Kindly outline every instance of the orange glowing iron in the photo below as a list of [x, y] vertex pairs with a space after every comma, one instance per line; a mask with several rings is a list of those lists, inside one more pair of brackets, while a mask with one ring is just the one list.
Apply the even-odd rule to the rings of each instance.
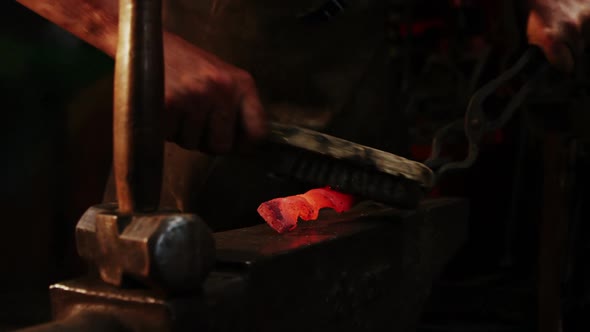
[[313, 189], [303, 194], [293, 196], [277, 198], [263, 203], [258, 207], [257, 212], [267, 223], [270, 226], [279, 233], [287, 232], [292, 230], [296, 227], [298, 220], [308, 221], [317, 220], [320, 210], [326, 208], [332, 209], [339, 213], [344, 212], [350, 209], [354, 203], [354, 196], [346, 194], [327, 188], [319, 188]]

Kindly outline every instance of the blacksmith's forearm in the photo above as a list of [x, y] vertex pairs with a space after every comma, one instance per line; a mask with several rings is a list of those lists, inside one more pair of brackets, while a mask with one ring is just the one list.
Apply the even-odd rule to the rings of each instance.
[[30, 9], [50, 21], [111, 56], [115, 55], [117, 43], [118, 25], [118, 0], [17, 0], [17, 2]]

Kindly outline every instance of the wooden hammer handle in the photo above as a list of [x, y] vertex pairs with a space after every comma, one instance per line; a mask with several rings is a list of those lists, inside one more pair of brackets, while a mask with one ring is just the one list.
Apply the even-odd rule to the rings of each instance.
[[114, 143], [114, 168], [120, 213], [147, 212], [156, 210], [159, 204], [162, 176], [164, 139], [162, 122], [164, 106], [164, 79], [162, 13], [162, 0], [120, 0], [119, 17], [119, 35], [116, 57], [114, 91], [114, 119], [113, 123]]

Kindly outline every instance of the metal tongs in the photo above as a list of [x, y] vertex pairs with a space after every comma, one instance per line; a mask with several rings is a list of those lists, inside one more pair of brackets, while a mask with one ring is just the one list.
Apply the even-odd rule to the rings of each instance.
[[[431, 154], [424, 164], [434, 171], [434, 182], [438, 183], [439, 179], [449, 172], [464, 169], [471, 167], [478, 158], [480, 147], [480, 142], [484, 135], [503, 127], [513, 116], [516, 110], [522, 105], [526, 98], [534, 89], [550, 67], [540, 49], [531, 46], [513, 66], [475, 92], [468, 105], [464, 118], [456, 120], [438, 130], [435, 134], [432, 143], [432, 150]], [[525, 71], [533, 72], [530, 78], [522, 85], [520, 89], [511, 99], [499, 115], [492, 117], [485, 111], [483, 105], [487, 98], [495, 92], [502, 86]], [[452, 132], [460, 128], [462, 124], [468, 145], [467, 157], [461, 161], [449, 161], [440, 156], [444, 139]]]

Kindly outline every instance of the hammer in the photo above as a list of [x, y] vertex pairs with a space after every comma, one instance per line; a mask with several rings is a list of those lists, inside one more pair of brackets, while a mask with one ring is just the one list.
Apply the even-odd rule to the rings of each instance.
[[159, 210], [160, 192], [162, 181], [164, 138], [162, 124], [164, 105], [164, 76], [162, 16], [162, 0], [120, 0], [118, 44], [115, 69], [113, 130], [114, 138], [114, 167], [118, 204], [107, 204], [91, 207], [76, 225], [76, 239], [78, 252], [82, 257], [96, 266], [103, 281], [121, 287], [130, 278], [143, 282], [146, 286], [170, 292], [184, 292], [199, 288], [214, 263], [214, 245], [212, 233], [205, 223], [196, 215]]
[[161, 126], [164, 107], [164, 85], [163, 44], [161, 18], [161, 0], [120, 0], [118, 45], [115, 64], [113, 132], [114, 136], [113, 159], [119, 212], [123, 214], [154, 212], [158, 207], [162, 178], [164, 139]]

